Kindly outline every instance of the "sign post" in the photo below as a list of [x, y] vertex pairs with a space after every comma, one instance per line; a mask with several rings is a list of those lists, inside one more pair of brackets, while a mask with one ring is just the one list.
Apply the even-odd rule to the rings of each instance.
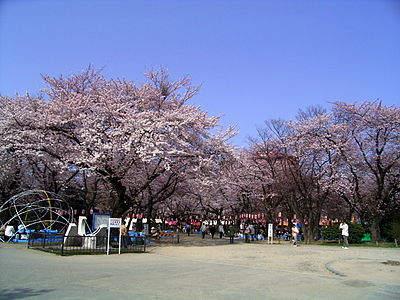
[[121, 252], [121, 229], [122, 219], [120, 218], [109, 218], [108, 226], [108, 230], [107, 249], [107, 255], [109, 255], [110, 240], [110, 236], [111, 228], [118, 228], [119, 230], [119, 255]]
[[273, 244], [273, 225], [274, 224], [270, 223], [268, 225], [268, 239], [267, 243], [270, 244], [270, 243]]

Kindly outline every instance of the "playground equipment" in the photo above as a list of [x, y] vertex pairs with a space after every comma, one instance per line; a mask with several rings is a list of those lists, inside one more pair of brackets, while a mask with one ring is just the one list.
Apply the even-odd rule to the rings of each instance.
[[78, 226], [74, 223], [69, 223], [68, 227], [64, 236], [64, 246], [68, 246], [83, 247], [90, 249], [98, 247], [106, 247], [107, 238], [106, 240], [107, 234], [108, 226], [104, 224], [99, 225], [97, 229], [93, 232], [90, 231], [90, 227], [87, 223], [87, 218], [84, 216], [79, 216], [78, 222]]
[[82, 244], [82, 239], [79, 235], [78, 237], [78, 232], [77, 227], [75, 223], [70, 223], [66, 231], [64, 239], [64, 245], [67, 246], [81, 246]]
[[107, 243], [107, 238], [108, 226], [103, 224], [101, 224], [93, 233], [89, 234], [86, 235], [87, 238], [85, 240], [85, 245], [87, 248], [106, 247]]
[[67, 202], [63, 201], [59, 196], [54, 193], [41, 190], [29, 190], [14, 196], [0, 206], [0, 225], [9, 226], [13, 226], [16, 230], [14, 234], [9, 237], [10, 240], [18, 236], [23, 236], [32, 231], [49, 230], [56, 230], [59, 232], [64, 231], [73, 220], [73, 211]]

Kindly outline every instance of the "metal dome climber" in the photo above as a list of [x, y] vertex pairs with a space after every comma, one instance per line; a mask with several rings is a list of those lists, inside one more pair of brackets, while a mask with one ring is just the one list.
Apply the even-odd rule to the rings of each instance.
[[57, 194], [41, 190], [28, 190], [14, 196], [0, 206], [0, 221], [1, 225], [11, 225], [15, 227], [15, 231], [13, 238], [18, 234], [17, 227], [21, 225], [24, 230], [28, 229], [31, 230], [51, 230], [64, 231], [73, 220], [73, 211], [69, 204], [60, 198]]

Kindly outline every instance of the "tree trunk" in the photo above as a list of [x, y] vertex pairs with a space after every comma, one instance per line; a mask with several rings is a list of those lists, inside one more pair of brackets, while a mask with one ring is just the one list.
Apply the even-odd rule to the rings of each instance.
[[304, 240], [306, 244], [310, 244], [314, 239], [314, 237], [319, 238], [319, 217], [313, 217], [315, 218], [310, 218], [310, 219], [307, 225], [303, 221], [303, 226]]
[[114, 205], [112, 212], [112, 216], [115, 217], [122, 217], [129, 207], [128, 206], [125, 202], [126, 191], [126, 187], [122, 185], [120, 178], [112, 178], [111, 177], [110, 182], [114, 190], [117, 194], [117, 198]]
[[151, 224], [152, 215], [153, 211], [153, 200], [151, 199], [150, 198], [147, 204], [147, 210], [146, 214], [147, 220], [147, 225], [148, 223], [150, 227], [151, 226], [154, 224]]
[[304, 242], [307, 244], [309, 244], [311, 240], [311, 238], [310, 238], [312, 234], [311, 231], [311, 229], [309, 225], [304, 225], [303, 223], [303, 230], [304, 238]]
[[313, 240], [314, 236], [316, 236], [316, 232], [315, 227], [310, 224], [305, 225], [303, 224], [304, 241], [306, 244], [310, 244]]
[[372, 242], [376, 242], [380, 241], [381, 237], [380, 226], [381, 220], [380, 216], [379, 218], [375, 218], [370, 225], [370, 229]]

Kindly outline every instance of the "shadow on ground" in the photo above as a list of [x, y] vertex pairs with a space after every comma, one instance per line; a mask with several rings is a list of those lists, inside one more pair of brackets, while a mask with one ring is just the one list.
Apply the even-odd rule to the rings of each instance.
[[[181, 233], [180, 236], [180, 240], [179, 244], [175, 244], [173, 245], [180, 246], [185, 246], [189, 247], [194, 246], [198, 247], [207, 246], [215, 246], [228, 245], [229, 243], [229, 238], [225, 236], [223, 238], [219, 238], [219, 235], [216, 234], [214, 238], [211, 238], [211, 235], [207, 235], [204, 239], [202, 239], [201, 234], [192, 234], [188, 237], [187, 234]], [[244, 243], [244, 239], [235, 238], [234, 240], [234, 244], [240, 244]], [[152, 245], [155, 246], [171, 246], [171, 244], [165, 243], [156, 244], [158, 243]], [[266, 241], [261, 241], [253, 240], [255, 241], [251, 241], [251, 243], [266, 243]]]
[[53, 289], [37, 289], [37, 290], [29, 288], [21, 288], [19, 289], [1, 289], [0, 292], [0, 299], [21, 299], [30, 297], [43, 295], [43, 299], [47, 297], [44, 294], [54, 291]]

